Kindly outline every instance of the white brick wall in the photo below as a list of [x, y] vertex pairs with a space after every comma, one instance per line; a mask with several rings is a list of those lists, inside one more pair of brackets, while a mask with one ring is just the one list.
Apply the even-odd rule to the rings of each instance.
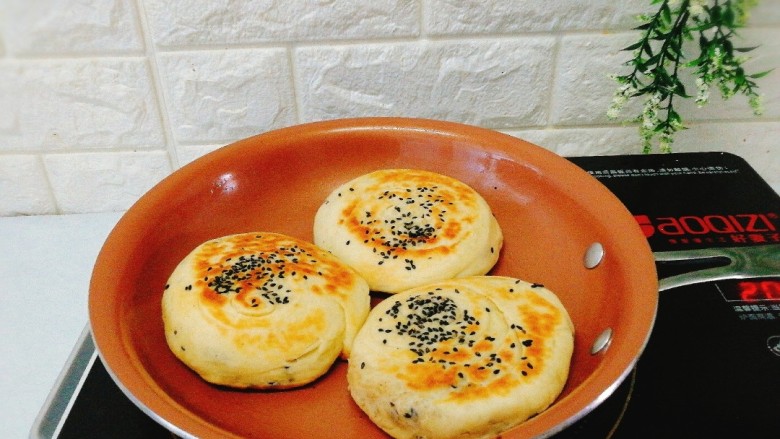
[[[615, 84], [606, 75], [619, 71], [628, 54], [619, 50], [636, 39], [634, 15], [651, 9], [649, 0], [547, 0], [380, 0], [249, 0], [241, 2], [202, 0], [1, 0], [0, 5], [0, 215], [73, 213], [123, 210], [165, 175], [211, 150], [253, 134], [308, 121], [357, 116], [407, 116], [443, 119], [479, 125], [517, 135], [563, 155], [640, 153], [636, 130], [605, 119]], [[766, 114], [756, 119], [741, 97], [699, 109], [687, 101], [682, 105], [691, 128], [677, 136], [676, 151], [731, 151], [747, 159], [777, 190], [780, 184], [780, 0], [762, 0], [743, 34], [745, 45], [760, 44], [750, 63], [752, 70], [779, 69], [758, 83], [765, 98]]]
[[298, 76], [297, 87], [301, 104], [300, 113], [303, 120], [318, 120], [359, 115], [375, 115], [379, 116], [412, 115], [429, 118], [452, 120], [495, 128], [545, 125], [548, 112], [555, 44], [554, 37], [526, 37], [446, 41], [423, 41], [335, 46], [315, 46], [296, 49], [294, 59]]

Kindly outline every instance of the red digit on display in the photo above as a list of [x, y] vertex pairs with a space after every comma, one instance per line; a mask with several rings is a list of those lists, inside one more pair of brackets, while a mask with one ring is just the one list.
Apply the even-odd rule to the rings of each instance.
[[741, 300], [746, 301], [771, 300], [776, 300], [780, 299], [780, 281], [772, 280], [765, 280], [763, 281], [743, 281], [738, 283], [739, 293]]
[[767, 280], [761, 282], [761, 289], [767, 299], [780, 299], [780, 281]]
[[740, 291], [740, 298], [745, 301], [753, 301], [758, 300], [758, 285], [754, 282], [746, 282], [739, 282], [738, 286]]

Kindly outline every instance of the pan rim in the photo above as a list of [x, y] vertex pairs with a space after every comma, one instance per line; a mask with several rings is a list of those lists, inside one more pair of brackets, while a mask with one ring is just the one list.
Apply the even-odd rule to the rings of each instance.
[[[506, 147], [520, 142], [531, 145], [519, 139], [494, 131], [453, 122], [408, 118], [352, 118], [308, 123], [280, 129], [241, 140], [204, 156], [174, 172], [152, 188], [150, 192], [172, 185], [176, 180], [205, 168], [225, 154], [230, 154], [232, 148], [239, 148], [252, 142], [280, 139], [293, 133], [303, 132], [311, 137], [325, 132], [348, 135], [358, 132], [369, 132], [373, 130], [398, 131], [413, 131], [423, 134], [434, 134], [453, 137], [483, 135], [497, 142], [496, 151], [507, 153]], [[199, 436], [202, 431], [229, 436], [230, 432], [215, 430], [206, 422], [195, 422], [186, 428], [158, 413], [159, 408], [149, 406], [144, 402], [151, 396], [182, 409], [176, 402], [166, 395], [160, 395], [153, 388], [138, 396], [138, 389], [126, 387], [124, 372], [113, 359], [127, 346], [110, 346], [110, 336], [105, 329], [96, 324], [103, 309], [97, 301], [97, 293], [93, 294], [93, 288], [100, 288], [103, 284], [97, 279], [100, 267], [111, 241], [119, 231], [125, 230], [141, 219], [138, 213], [148, 201], [148, 191], [128, 211], [120, 220], [109, 236], [99, 254], [90, 284], [90, 324], [98, 353], [112, 378], [127, 396], [148, 415], [175, 433], [184, 436]], [[625, 378], [633, 367], [648, 343], [657, 313], [657, 286], [647, 285], [645, 289], [655, 289], [656, 295], [652, 311], [642, 323], [646, 328], [641, 342], [633, 344], [635, 355], [612, 375], [616, 378], [588, 403], [556, 424], [554, 428], [538, 432], [537, 437], [543, 437], [560, 431], [583, 417], [610, 395]], [[540, 147], [532, 145], [546, 166], [560, 167], [581, 174], [581, 178], [587, 177], [603, 188], [601, 195], [613, 198], [623, 210], [619, 215], [630, 216], [624, 205], [599, 182], [572, 163]], [[639, 254], [646, 251], [652, 264], [652, 252], [638, 225], [634, 224], [636, 228], [631, 244], [641, 246], [634, 250]], [[578, 397], [578, 392], [584, 385], [585, 381], [575, 389], [563, 399]], [[146, 371], [138, 371], [143, 381], [155, 381]], [[657, 281], [654, 264], [652, 266], [653, 282]], [[539, 423], [533, 419], [525, 423], [532, 426]], [[640, 267], [643, 272], [650, 272], [649, 266]]]

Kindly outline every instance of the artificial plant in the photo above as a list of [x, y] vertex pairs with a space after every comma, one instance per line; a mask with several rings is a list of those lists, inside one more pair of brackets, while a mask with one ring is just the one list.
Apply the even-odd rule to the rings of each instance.
[[[632, 58], [624, 64], [630, 67], [628, 74], [612, 75], [619, 84], [607, 114], [612, 119], [618, 118], [628, 100], [645, 97], [641, 113], [633, 120], [638, 122], [643, 152], [653, 152], [655, 141], [660, 152], [671, 152], [674, 134], [685, 127], [682, 117], [675, 107], [678, 98], [694, 98], [699, 107], [708, 103], [711, 89], [716, 88], [725, 100], [737, 94], [745, 94], [755, 116], [762, 113], [761, 99], [755, 80], [766, 75], [770, 71], [748, 74], [742, 64], [748, 59], [744, 55], [757, 47], [737, 47], [733, 41], [738, 36], [737, 30], [745, 25], [749, 11], [758, 0], [651, 0], [651, 5], [658, 5], [657, 12], [640, 16], [641, 25], [635, 28], [641, 35], [637, 42], [623, 49], [632, 53]], [[679, 74], [685, 69], [691, 69], [695, 77], [696, 95], [689, 94]], [[686, 55], [686, 49], [696, 44], [685, 41], [698, 41], [699, 55], [692, 60]]]

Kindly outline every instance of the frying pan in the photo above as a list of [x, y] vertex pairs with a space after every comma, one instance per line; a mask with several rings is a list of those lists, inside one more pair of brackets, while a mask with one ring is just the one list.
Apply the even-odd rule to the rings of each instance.
[[342, 182], [380, 168], [413, 168], [430, 170], [460, 179], [479, 191], [490, 205], [506, 237], [499, 261], [490, 274], [511, 276], [545, 285], [559, 296], [572, 317], [577, 334], [568, 382], [558, 400], [547, 410], [503, 435], [507, 438], [551, 436], [582, 417], [610, 395], [634, 366], [652, 331], [658, 300], [658, 286], [653, 255], [641, 230], [629, 212], [611, 192], [581, 169], [551, 152], [516, 138], [486, 129], [448, 122], [401, 118], [359, 118], [310, 123], [268, 132], [225, 146], [177, 170], [141, 197], [123, 216], [108, 237], [96, 261], [90, 285], [89, 312], [91, 327], [99, 355], [113, 379], [127, 396], [145, 412], [177, 435], [203, 437], [326, 437], [363, 438], [384, 436], [351, 400], [346, 385], [346, 363], [339, 360], [324, 377], [300, 389], [274, 392], [233, 390], [207, 384], [172, 355], [164, 340], [160, 301], [166, 280], [179, 261], [197, 245], [211, 238], [240, 232], [273, 231], [311, 241], [313, 216], [328, 193]]

